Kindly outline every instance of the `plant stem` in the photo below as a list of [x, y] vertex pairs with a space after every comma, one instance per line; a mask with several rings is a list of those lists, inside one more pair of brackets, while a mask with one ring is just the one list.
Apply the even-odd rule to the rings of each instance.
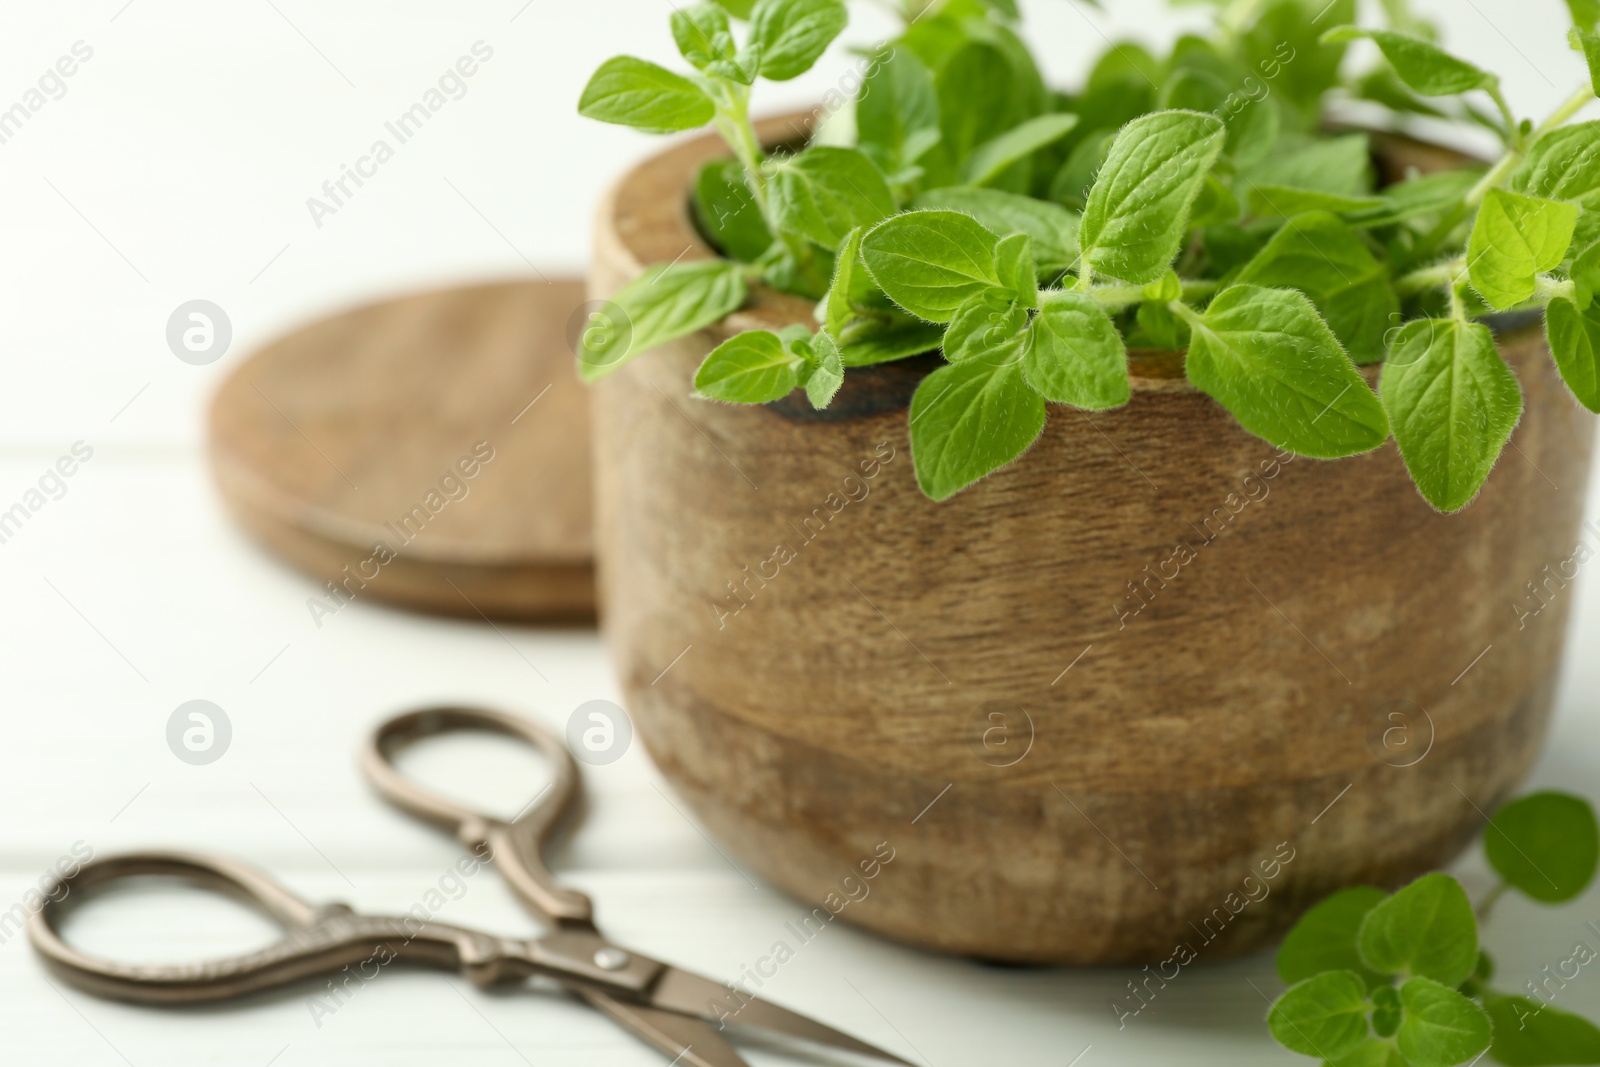
[[[1509, 150], [1467, 195], [1466, 202], [1472, 206], [1480, 205], [1490, 190], [1502, 186], [1524, 160], [1527, 152], [1545, 135], [1563, 124], [1596, 97], [1593, 85], [1586, 85], [1555, 110], [1526, 138], [1520, 138], [1520, 132]], [[1503, 113], [1509, 116], [1509, 110], [1504, 108], [1502, 99], [1496, 90], [1496, 103], [1502, 106]]]
[[[1087, 289], [1088, 294], [1103, 307], [1112, 310], [1117, 310], [1149, 300], [1143, 285], [1104, 285]], [[1184, 280], [1183, 285], [1183, 301], [1192, 301], [1206, 298], [1216, 292], [1220, 283], [1212, 280]]]
[[1481, 900], [1476, 909], [1480, 922], [1487, 921], [1495, 904], [1511, 887], [1507, 881], [1501, 881]]
[[1515, 151], [1524, 151], [1526, 146], [1520, 125], [1498, 85], [1492, 85], [1486, 90], [1495, 104], [1506, 127], [1506, 141]]
[[1401, 297], [1415, 296], [1431, 289], [1454, 285], [1465, 268], [1467, 260], [1462, 256], [1439, 265], [1415, 271], [1401, 277], [1395, 285]]

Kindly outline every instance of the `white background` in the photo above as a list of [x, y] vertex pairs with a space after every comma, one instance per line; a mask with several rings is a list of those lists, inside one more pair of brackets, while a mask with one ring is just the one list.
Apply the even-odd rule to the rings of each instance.
[[[0, 150], [0, 510], [16, 501], [75, 440], [94, 447], [93, 461], [0, 552], [0, 911], [15, 903], [41, 872], [80, 841], [100, 854], [149, 844], [214, 848], [249, 857], [311, 897], [399, 911], [418, 901], [459, 854], [454, 844], [383, 807], [367, 793], [352, 764], [360, 734], [390, 711], [431, 700], [480, 700], [562, 723], [582, 700], [618, 695], [593, 634], [429, 620], [359, 603], [315, 629], [304, 606], [312, 584], [261, 554], [225, 521], [202, 461], [203, 406], [210, 391], [255, 345], [309, 318], [368, 299], [446, 282], [583, 270], [591, 213], [606, 181], [656, 142], [578, 118], [575, 97], [594, 65], [616, 51], [668, 59], [667, 0], [93, 0], [45, 5], [7, 0], [0, 19], [0, 109], [20, 97], [77, 40], [94, 48], [62, 99], [52, 101]], [[839, 927], [807, 946], [768, 988], [778, 1000], [928, 1064], [1267, 1064], [1295, 1059], [1272, 1045], [1260, 1021], [1266, 1005], [1246, 980], [1276, 992], [1269, 955], [1188, 972], [1120, 1033], [1107, 1006], [1131, 973], [1000, 969], [930, 957]], [[48, 983], [20, 937], [0, 943], [0, 1050], [9, 1064], [660, 1063], [659, 1057], [567, 999], [530, 992], [486, 997], [463, 982], [426, 972], [388, 974], [318, 1027], [301, 994], [202, 1011], [156, 1012], [114, 1005]], [[641, 752], [589, 774], [594, 797], [585, 830], [560, 858], [599, 899], [603, 927], [616, 939], [719, 978], [732, 978], [808, 909], [736, 871], [674, 807]], [[1450, 41], [1503, 74], [1513, 103], [1540, 114], [1580, 83], [1559, 0], [1440, 0], [1426, 6], [1451, 15]], [[267, 934], [230, 907], [135, 898], [84, 913], [76, 929], [86, 945], [133, 955], [203, 954], [258, 943]], [[1590, 654], [1600, 636], [1600, 592], [1587, 576], [1553, 741], [1535, 780], [1600, 793], [1600, 701]], [[452, 102], [338, 213], [318, 229], [304, 203], [480, 39], [495, 50]], [[1151, 1], [1111, 0], [1112, 15], [1090, 14], [1067, 0], [1028, 5], [1050, 75], [1069, 83], [1108, 36], [1144, 36], [1179, 24]], [[1489, 936], [1510, 984], [1568, 955], [1586, 920], [1600, 919], [1600, 892], [1559, 913], [1507, 901]], [[230, 314], [236, 337], [228, 356], [207, 368], [179, 363], [165, 345], [165, 323], [181, 302], [205, 298]], [[225, 758], [207, 768], [184, 765], [166, 749], [166, 718], [181, 701], [203, 698], [223, 706], [235, 737]], [[530, 930], [492, 873], [480, 873], [441, 917], [508, 933]], [[762, 106], [773, 111], [818, 99], [846, 68], [838, 48], [809, 76], [779, 87], [763, 84]], [[471, 752], [474, 777], [513, 808], [527, 771], [502, 752]], [[1585, 973], [1564, 996], [1565, 1005], [1600, 1015], [1600, 976]], [[888, 27], [880, 13], [861, 4], [848, 40], [868, 44]], [[429, 761], [441, 775], [470, 754], [439, 752]], [[193, 934], [167, 936], [157, 921], [185, 920]], [[1482, 871], [1470, 860], [1461, 868], [1474, 886]], [[752, 1062], [792, 1062], [752, 1050]]]

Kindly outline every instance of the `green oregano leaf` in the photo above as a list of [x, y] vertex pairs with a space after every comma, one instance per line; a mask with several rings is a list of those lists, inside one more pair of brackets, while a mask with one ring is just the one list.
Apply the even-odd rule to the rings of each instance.
[[1359, 974], [1370, 989], [1387, 983], [1387, 978], [1363, 964], [1356, 946], [1356, 936], [1361, 923], [1369, 911], [1388, 897], [1387, 893], [1373, 887], [1359, 886], [1339, 891], [1324, 899], [1306, 912], [1289, 932], [1279, 949], [1276, 960], [1278, 973], [1286, 983], [1292, 984], [1326, 971], [1345, 970]]
[[1575, 258], [1570, 269], [1570, 276], [1574, 286], [1573, 299], [1579, 308], [1587, 312], [1595, 302], [1596, 293], [1600, 293], [1600, 243], [1596, 243], [1587, 248]]
[[972, 297], [957, 310], [944, 335], [943, 350], [947, 360], [953, 363], [984, 356], [992, 360], [1013, 359], [1020, 355], [1025, 343], [1029, 318], [1027, 310], [1019, 306], [1011, 294], [999, 289], [982, 291]]
[[769, 182], [769, 193], [775, 224], [784, 231], [799, 234], [830, 249], [836, 248], [853, 229], [876, 223], [897, 211], [894, 196], [883, 174], [862, 151], [852, 148], [814, 145], [781, 166]]
[[923, 379], [913, 397], [909, 415], [911, 445], [917, 481], [924, 494], [936, 501], [944, 500], [1023, 455], [1043, 431], [1047, 414], [1044, 400], [1026, 383], [1017, 360], [979, 358], [943, 366]]
[[916, 163], [940, 140], [938, 100], [931, 72], [909, 48], [889, 47], [876, 54], [857, 101], [856, 114], [858, 145], [892, 178]]
[[1493, 1023], [1492, 1057], [1506, 1067], [1563, 1067], [1567, 1065], [1600, 1064], [1600, 1029], [1584, 1018], [1558, 1009], [1542, 1001], [1519, 996], [1508, 996], [1490, 992], [1484, 995], [1484, 1005]]
[[1366, 1010], [1366, 986], [1357, 974], [1347, 971], [1334, 971], [1318, 975], [1290, 987], [1272, 1006], [1268, 1021], [1273, 1036], [1291, 1051], [1325, 1060], [1335, 1060], [1358, 1047], [1369, 1034]]
[[905, 320], [889, 324], [879, 325], [864, 331], [851, 333], [840, 346], [841, 359], [845, 367], [868, 366], [938, 351], [945, 331], [942, 326], [916, 321]]
[[782, 81], [793, 79], [811, 68], [848, 22], [848, 13], [842, 0], [757, 0], [750, 15], [750, 46], [759, 50], [761, 58], [760, 74], [769, 80]]
[[1413, 35], [1381, 30], [1364, 30], [1351, 25], [1332, 29], [1322, 37], [1323, 43], [1343, 43], [1366, 37], [1374, 41], [1408, 87], [1425, 96], [1449, 96], [1499, 85], [1497, 77], [1466, 61], [1453, 56], [1431, 43]]
[[977, 146], [1014, 125], [1021, 116], [1015, 114], [1016, 103], [1012, 91], [1012, 71], [1004, 53], [994, 45], [974, 40], [958, 49], [945, 62], [936, 76], [941, 139], [938, 155], [948, 173], [933, 178], [946, 177], [950, 180], [932, 180], [929, 185], [953, 184], [959, 177], [959, 168]]
[[726, 11], [711, 2], [701, 2], [674, 9], [670, 16], [670, 28], [681, 55], [697, 69], [704, 70], [715, 61], [732, 59], [736, 51]]
[[1552, 355], [1563, 380], [1579, 401], [1591, 411], [1600, 412], [1600, 318], [1595, 309], [1581, 310], [1575, 301], [1557, 297], [1546, 309], [1547, 338]]
[[996, 263], [1002, 286], [1024, 308], [1037, 309], [1039, 300], [1039, 290], [1030, 237], [1025, 233], [1014, 233], [1002, 236], [995, 248]]
[[618, 56], [605, 61], [591, 78], [580, 99], [578, 112], [586, 117], [610, 123], [624, 125], [655, 133], [667, 133], [697, 128], [710, 123], [715, 116], [715, 105], [709, 96], [691, 81], [648, 61], [628, 56]]
[[1579, 29], [1591, 32], [1595, 31], [1600, 20], [1600, 0], [1566, 0], [1566, 4], [1575, 27]]
[[1398, 1033], [1403, 1017], [1403, 1003], [1399, 992], [1393, 985], [1383, 984], [1373, 990], [1371, 996], [1373, 1007], [1371, 1022], [1374, 1033], [1381, 1038], [1392, 1038]]
[[1140, 285], [1156, 279], [1169, 268], [1186, 233], [1190, 209], [1222, 151], [1227, 136], [1222, 121], [1212, 115], [1183, 111], [1168, 111], [1148, 115], [1130, 122], [1117, 136], [1092, 190], [1080, 225], [1079, 237], [1084, 260], [1097, 272]]
[[1043, 293], [1039, 312], [1028, 325], [1023, 365], [1025, 379], [1045, 400], [1089, 410], [1105, 410], [1122, 406], [1132, 398], [1125, 344], [1115, 325], [1092, 297], [1080, 292], [1055, 290]]
[[1327, 1061], [1328, 1067], [1411, 1067], [1395, 1046], [1393, 1041], [1375, 1037], [1368, 1037], [1350, 1051], [1333, 1060]]
[[829, 291], [823, 300], [823, 324], [828, 333], [837, 338], [841, 337], [846, 326], [855, 316], [855, 301], [865, 281], [870, 283], [860, 259], [860, 250], [864, 229], [859, 227], [852, 230], [840, 245], [835, 260], [835, 270]]
[[1451, 1067], [1468, 1062], [1490, 1047], [1492, 1026], [1488, 1013], [1476, 1003], [1457, 991], [1429, 978], [1419, 976], [1408, 979], [1400, 988], [1399, 997], [1404, 1008], [1396, 1040], [1400, 1052], [1413, 1067]]
[[1545, 790], [1515, 799], [1496, 811], [1484, 833], [1484, 846], [1488, 861], [1501, 878], [1525, 894], [1543, 903], [1556, 903], [1574, 899], [1590, 885], [1600, 861], [1600, 833], [1593, 808], [1585, 799], [1568, 793]]
[[1490, 306], [1503, 311], [1532, 298], [1537, 288], [1537, 275], [1561, 265], [1572, 242], [1580, 210], [1578, 204], [1526, 196], [1500, 189], [1491, 189], [1481, 207], [1469, 241], [1467, 252], [1469, 275], [1474, 288]]
[[986, 229], [1001, 236], [1023, 232], [1031, 238], [1036, 268], [1041, 278], [1058, 278], [1076, 263], [1078, 256], [1077, 234], [1078, 216], [1061, 205], [995, 189], [968, 187], [951, 187], [920, 194], [913, 203], [917, 208], [945, 208], [971, 215]]
[[1558, 128], [1538, 138], [1513, 177], [1512, 188], [1534, 197], [1585, 202], [1600, 190], [1600, 122], [1586, 122]]
[[1251, 168], [1241, 179], [1257, 214], [1288, 217], [1317, 210], [1354, 216], [1382, 209], [1385, 201], [1374, 195], [1370, 140], [1365, 134], [1350, 134], [1339, 137], [1309, 142], [1292, 150], [1281, 151]]
[[977, 146], [962, 166], [962, 177], [966, 184], [981, 186], [991, 182], [1014, 163], [1063, 138], [1079, 124], [1078, 115], [1057, 113], [1033, 118]]
[[1245, 429], [1279, 447], [1314, 458], [1336, 458], [1372, 451], [1386, 441], [1390, 429], [1382, 407], [1312, 303], [1300, 292], [1239, 285], [1224, 291], [1201, 316], [1178, 302], [1171, 306], [1188, 320], [1193, 332], [1186, 365], [1189, 381], [1228, 409]]
[[949, 210], [918, 210], [892, 216], [869, 231], [862, 240], [862, 258], [875, 281], [894, 302], [913, 315], [934, 322], [948, 322], [958, 308], [977, 292], [1002, 286], [995, 255], [998, 238], [970, 216]]
[[699, 368], [694, 379], [695, 388], [702, 397], [736, 403], [758, 404], [774, 401], [788, 395], [798, 386], [797, 358], [788, 351], [784, 342], [777, 334], [767, 331], [747, 331], [725, 341], [709, 354]]
[[1453, 513], [1469, 504], [1483, 485], [1520, 418], [1523, 398], [1515, 377], [1500, 357], [1488, 326], [1451, 320], [1417, 320], [1405, 325], [1395, 339], [1381, 376], [1380, 394], [1391, 421], [1399, 450], [1422, 495], [1439, 510]]
[[1385, 335], [1400, 311], [1400, 303], [1386, 266], [1375, 257], [1359, 234], [1350, 226], [1331, 214], [1319, 212], [1292, 218], [1236, 278], [1238, 283], [1296, 288], [1308, 296], [1357, 363], [1375, 363], [1385, 356]]
[[730, 258], [750, 264], [758, 260], [772, 244], [773, 238], [747, 181], [742, 164], [730, 158], [710, 162], [700, 170], [695, 183], [694, 207], [696, 219], [704, 233]]
[[1357, 934], [1357, 947], [1362, 960], [1370, 969], [1385, 974], [1417, 975], [1454, 987], [1472, 974], [1479, 958], [1477, 925], [1472, 906], [1459, 882], [1444, 873], [1426, 874], [1375, 906], [1365, 915]]
[[796, 342], [793, 347], [805, 360], [799, 371], [800, 381], [813, 408], [819, 410], [826, 408], [842, 386], [844, 378], [844, 368], [840, 352], [833, 339], [825, 333], [819, 333], [808, 340]]
[[611, 296], [611, 307], [595, 312], [596, 319], [581, 333], [578, 356], [580, 377], [589, 382], [606, 376], [642, 352], [711, 325], [743, 305], [747, 295], [744, 266], [725, 260], [709, 259], [654, 266]]

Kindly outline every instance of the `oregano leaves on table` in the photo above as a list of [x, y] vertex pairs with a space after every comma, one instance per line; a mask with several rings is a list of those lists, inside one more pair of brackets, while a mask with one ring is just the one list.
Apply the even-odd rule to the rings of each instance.
[[[1404, 0], [1385, 0], [1379, 24], [1358, 26], [1355, 0], [1233, 0], [1219, 3], [1213, 32], [1183, 37], [1166, 56], [1125, 41], [1110, 46], [1071, 92], [1055, 92], [1038, 72], [1015, 4], [1001, 0], [903, 0], [903, 31], [859, 54], [851, 74], [826, 95], [808, 139], [775, 147], [760, 142], [748, 110], [757, 84], [798, 78], [830, 51], [849, 22], [844, 0], [721, 0], [674, 6], [669, 21], [681, 68], [623, 55], [602, 63], [580, 97], [581, 114], [652, 133], [715, 128], [732, 154], [704, 165], [692, 188], [692, 217], [712, 248], [649, 270], [592, 317], [577, 346], [583, 377], [598, 380], [646, 350], [707, 328], [768, 287], [818, 302], [815, 324], [733, 338], [715, 347], [694, 379], [697, 396], [727, 403], [771, 403], [798, 389], [824, 407], [860, 368], [939, 351], [944, 361], [923, 378], [906, 418], [919, 485], [942, 501], [1022, 456], [1043, 431], [1053, 406], [1106, 412], [1133, 399], [1129, 350], [1186, 350], [1185, 374], [1247, 431], [1293, 453], [1332, 460], [1394, 444], [1423, 498], [1444, 512], [1465, 508], [1482, 489], [1522, 415], [1522, 390], [1496, 345], [1492, 313], [1543, 309], [1554, 367], [1584, 407], [1600, 408], [1600, 122], [1572, 122], [1600, 85], [1600, 2], [1569, 0], [1577, 93], [1537, 121], [1514, 112], [1495, 73], [1452, 53]], [[1373, 135], [1325, 122], [1330, 96], [1353, 97], [1388, 114], [1375, 124], [1403, 128], [1418, 116], [1490, 129], [1504, 145], [1495, 162], [1379, 178]], [[1409, 997], [1447, 1015], [1447, 999], [1420, 985]]]
[[1495, 991], [1493, 962], [1480, 946], [1479, 923], [1505, 891], [1515, 890], [1544, 905], [1573, 900], [1589, 886], [1600, 863], [1600, 833], [1591, 804], [1575, 795], [1546, 791], [1516, 799], [1497, 810], [1484, 831], [1484, 855], [1501, 881], [1475, 909], [1460, 882], [1445, 873], [1428, 873], [1392, 894], [1366, 885], [1340, 890], [1309, 909], [1284, 939], [1276, 958], [1279, 975], [1289, 987], [1268, 1012], [1268, 1028], [1281, 1045], [1333, 1067], [1456, 1067], [1489, 1056], [1508, 1067], [1540, 1067], [1600, 1063], [1600, 1028], [1579, 1016], [1552, 1006], [1557, 993], [1530, 980], [1525, 987], [1532, 997]]

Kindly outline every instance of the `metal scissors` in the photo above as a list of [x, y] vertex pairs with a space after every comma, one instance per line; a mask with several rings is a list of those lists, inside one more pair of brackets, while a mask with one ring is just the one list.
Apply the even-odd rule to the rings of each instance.
[[[533, 722], [488, 710], [442, 706], [411, 712], [387, 720], [372, 733], [360, 754], [363, 773], [383, 797], [406, 812], [450, 832], [472, 852], [492, 860], [521, 902], [547, 927], [545, 936], [519, 941], [410, 916], [392, 917], [359, 914], [340, 902], [314, 906], [253, 867], [221, 857], [186, 852], [139, 852], [94, 859], [60, 882], [29, 922], [29, 939], [52, 973], [94, 995], [138, 1003], [170, 1005], [220, 1001], [326, 976], [377, 957], [460, 972], [481, 988], [544, 976], [552, 978], [649, 1044], [686, 1067], [749, 1067], [722, 1035], [720, 1024], [730, 1015], [740, 1024], [903, 1065], [906, 1061], [803, 1016], [717, 982], [614, 945], [597, 932], [588, 895], [560, 885], [544, 861], [543, 850], [564, 822], [581, 790], [578, 769], [565, 744]], [[64, 941], [57, 927], [65, 908], [80, 901], [82, 892], [140, 875], [176, 878], [244, 900], [280, 923], [285, 937], [255, 953], [176, 965], [129, 965], [86, 955]], [[552, 780], [527, 808], [510, 822], [470, 811], [403, 778], [393, 763], [396, 752], [422, 738], [462, 730], [489, 731], [527, 741], [547, 760]]]

